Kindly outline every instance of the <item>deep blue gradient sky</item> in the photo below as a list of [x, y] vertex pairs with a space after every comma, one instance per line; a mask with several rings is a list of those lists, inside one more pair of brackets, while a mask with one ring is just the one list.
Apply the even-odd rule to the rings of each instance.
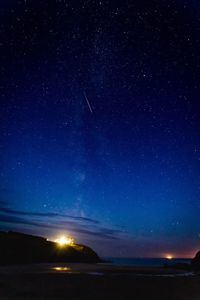
[[100, 1], [30, 0], [1, 0], [1, 74], [0, 91], [1, 95], [0, 142], [1, 159], [0, 206], [0, 225], [3, 230], [12, 229], [53, 238], [61, 233], [72, 234], [78, 243], [85, 243], [93, 247], [101, 256], [162, 256], [168, 253], [177, 256], [192, 256], [200, 246], [200, 108], [199, 100], [200, 88], [200, 7], [197, 1], [176, 0], [170, 1], [152, 0], [129, 1], [105, 0]]

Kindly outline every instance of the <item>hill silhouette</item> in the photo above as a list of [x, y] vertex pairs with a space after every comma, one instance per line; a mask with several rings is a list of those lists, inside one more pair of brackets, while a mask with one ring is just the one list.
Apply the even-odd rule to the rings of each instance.
[[99, 257], [91, 248], [84, 245], [72, 244], [74, 245], [67, 245], [60, 247], [56, 242], [50, 241], [43, 237], [30, 235], [17, 232], [8, 231], [10, 232], [0, 232], [0, 265], [11, 264], [39, 263], [48, 262], [81, 262], [96, 263], [101, 261]]
[[192, 263], [192, 268], [199, 271], [200, 269], [200, 251], [198, 251], [195, 256], [192, 260], [191, 265]]

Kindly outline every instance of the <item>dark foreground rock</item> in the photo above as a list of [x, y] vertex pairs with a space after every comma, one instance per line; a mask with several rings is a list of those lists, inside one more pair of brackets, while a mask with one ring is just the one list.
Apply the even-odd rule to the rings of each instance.
[[193, 270], [191, 264], [189, 263], [176, 263], [174, 264], [166, 264], [165, 263], [164, 268], [168, 268], [178, 270], [182, 270], [191, 271]]
[[47, 240], [46, 238], [35, 236], [14, 232], [0, 232], [0, 264], [2, 265], [20, 263], [20, 264], [27, 263], [53, 262], [79, 262], [96, 263], [101, 261], [97, 254], [90, 248], [86, 246], [82, 245], [75, 244], [72, 246], [68, 246], [60, 247], [57, 243]]
[[200, 270], [200, 251], [199, 251], [192, 260], [191, 264], [193, 269], [196, 270]]

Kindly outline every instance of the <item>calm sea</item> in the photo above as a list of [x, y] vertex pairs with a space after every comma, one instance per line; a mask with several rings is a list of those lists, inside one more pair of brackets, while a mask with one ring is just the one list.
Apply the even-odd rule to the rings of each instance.
[[106, 257], [105, 260], [110, 262], [115, 265], [119, 265], [138, 266], [146, 266], [150, 267], [151, 266], [157, 267], [161, 267], [165, 265], [171, 265], [179, 263], [185, 263], [190, 264], [191, 260], [189, 259], [180, 259], [182, 258], [177, 259], [173, 259], [169, 260], [164, 258], [122, 258], [110, 257]]

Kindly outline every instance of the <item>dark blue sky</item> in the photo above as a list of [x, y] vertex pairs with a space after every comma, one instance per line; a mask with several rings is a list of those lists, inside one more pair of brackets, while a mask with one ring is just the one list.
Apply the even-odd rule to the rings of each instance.
[[200, 106], [199, 102], [200, 82], [200, 8], [197, 1], [162, 1], [158, 0], [122, 1], [111, 0], [59, 1], [8, 0], [1, 2], [1, 80], [0, 84], [1, 102], [1, 141], [0, 223], [3, 230], [9, 229], [43, 235], [52, 238], [61, 233], [72, 234], [77, 242], [89, 244], [102, 255], [127, 256], [164, 256], [167, 252], [179, 257], [193, 255], [200, 246]]

